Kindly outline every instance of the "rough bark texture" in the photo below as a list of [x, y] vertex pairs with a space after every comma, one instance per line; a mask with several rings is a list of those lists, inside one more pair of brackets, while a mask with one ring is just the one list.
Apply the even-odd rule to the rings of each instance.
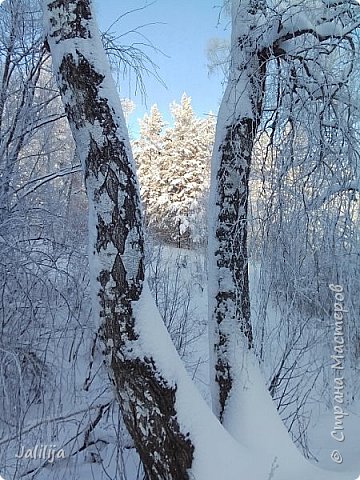
[[[213, 395], [213, 402], [215, 413], [223, 421], [227, 401], [232, 391], [235, 375], [240, 373], [241, 365], [235, 364], [237, 356], [236, 351], [243, 348], [252, 349], [253, 339], [250, 317], [250, 303], [248, 269], [247, 236], [247, 224], [249, 189], [249, 179], [252, 152], [262, 110], [262, 104], [265, 86], [266, 58], [264, 51], [258, 50], [251, 31], [256, 25], [258, 11], [250, 1], [246, 15], [250, 25], [243, 34], [233, 36], [232, 45], [232, 61], [228, 84], [220, 110], [213, 159], [213, 175], [211, 191], [211, 203], [215, 205], [216, 216], [210, 217], [209, 259], [210, 285], [209, 311], [213, 337], [214, 388]], [[233, 12], [233, 30], [235, 32], [234, 22], [242, 22], [242, 16], [237, 20], [238, 10]]]
[[[209, 228], [209, 312], [212, 337], [211, 352], [213, 356], [213, 404], [216, 415], [223, 421], [226, 413], [226, 405], [234, 386], [235, 378], [239, 379], [241, 366], [241, 350], [252, 349], [253, 342], [250, 317], [247, 242], [247, 213], [249, 193], [249, 177], [252, 153], [256, 134], [263, 112], [263, 100], [265, 89], [267, 60], [276, 58], [293, 66], [294, 78], [296, 78], [296, 67], [300, 70], [299, 80], [306, 85], [311, 75], [316, 83], [319, 78], [314, 70], [322, 64], [312, 61], [312, 54], [307, 59], [302, 50], [309, 48], [307, 40], [312, 37], [321, 47], [322, 55], [331, 54], [339, 39], [346, 39], [347, 45], [353, 45], [348, 33], [358, 25], [345, 3], [343, 11], [340, 3], [324, 9], [324, 16], [313, 23], [309, 15], [306, 26], [298, 19], [307, 14], [306, 6], [297, 5], [303, 9], [299, 18], [294, 13], [294, 22], [289, 22], [287, 9], [277, 11], [267, 7], [266, 0], [232, 0], [232, 30], [231, 61], [228, 84], [219, 112], [214, 151], [212, 160], [211, 213]], [[338, 26], [346, 24], [346, 18], [351, 26], [346, 33]], [[294, 40], [293, 48], [288, 47], [290, 40]], [[303, 68], [306, 73], [302, 78]], [[319, 91], [324, 92], [322, 85]]]
[[147, 477], [152, 480], [164, 479], [181, 480], [189, 478], [188, 471], [192, 464], [194, 448], [186, 433], [181, 432], [176, 416], [175, 400], [176, 388], [158, 372], [155, 360], [138, 354], [141, 331], [137, 331], [133, 307], [140, 297], [144, 278], [144, 243], [137, 181], [120, 105], [97, 29], [93, 22], [90, 0], [57, 0], [52, 2], [44, 0], [43, 4], [49, 43], [60, 90], [70, 124], [83, 165], [90, 212], [90, 261], [93, 295], [97, 298], [94, 309], [100, 320], [100, 333], [104, 346], [104, 352], [125, 422], [143, 463]]
[[[216, 206], [220, 207], [216, 228], [217, 248], [215, 252], [216, 268], [220, 271], [228, 270], [228, 274], [218, 279], [218, 287], [215, 298], [214, 316], [216, 333], [214, 346], [215, 354], [215, 380], [218, 385], [220, 409], [219, 417], [222, 421], [227, 399], [231, 391], [233, 382], [233, 374], [232, 369], [239, 367], [231, 364], [230, 344], [233, 340], [234, 328], [238, 329], [246, 338], [248, 348], [252, 347], [253, 340], [250, 319], [250, 308], [247, 245], [248, 184], [250, 169], [250, 158], [242, 158], [242, 162], [234, 162], [234, 151], [237, 144], [243, 147], [245, 142], [251, 147], [251, 136], [247, 134], [251, 128], [251, 121], [244, 121], [227, 128], [226, 136], [220, 148], [221, 160], [217, 175], [218, 183], [218, 198]], [[236, 176], [240, 180], [236, 187], [231, 177]]]

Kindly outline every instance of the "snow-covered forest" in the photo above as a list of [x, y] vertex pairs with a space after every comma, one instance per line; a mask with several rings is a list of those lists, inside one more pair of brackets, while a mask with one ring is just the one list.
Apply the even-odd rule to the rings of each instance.
[[[222, 74], [222, 99], [217, 111], [196, 113], [190, 95], [175, 98], [165, 113], [155, 103], [139, 121], [139, 130], [129, 135], [128, 121], [135, 103], [122, 95], [122, 81], [146, 92], [147, 73], [161, 77], [142, 36], [139, 43], [127, 45], [120, 21], [101, 32], [92, 0], [3, 0], [0, 4], [0, 480], [106, 480], [355, 480], [360, 478], [360, 131], [359, 92], [360, 3], [356, 0], [224, 0], [218, 17], [229, 33], [228, 40], [209, 38], [208, 69]], [[136, 9], [146, 24], [149, 5]]]

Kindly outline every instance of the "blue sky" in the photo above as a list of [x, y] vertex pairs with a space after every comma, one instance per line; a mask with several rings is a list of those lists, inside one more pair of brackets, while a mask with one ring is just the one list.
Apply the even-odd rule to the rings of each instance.
[[[159, 74], [165, 83], [167, 88], [163, 87], [158, 81], [148, 76], [144, 78], [147, 94], [147, 106], [143, 104], [140, 96], [135, 96], [133, 91], [129, 93], [128, 85], [124, 81], [121, 87], [121, 96], [130, 98], [136, 103], [136, 108], [129, 121], [131, 130], [135, 133], [137, 129], [137, 118], [142, 117], [152, 104], [156, 103], [163, 114], [165, 119], [169, 121], [168, 110], [168, 104], [174, 100], [179, 102], [183, 91], [192, 97], [193, 109], [198, 116], [203, 116], [211, 110], [216, 114], [221, 97], [222, 88], [220, 75], [208, 75], [206, 52], [206, 46], [209, 39], [213, 37], [220, 37], [225, 38], [228, 34], [224, 29], [224, 21], [218, 26], [221, 0], [157, 0], [153, 3], [145, 0], [123, 0], [119, 2], [115, 0], [102, 1], [95, 0], [96, 12], [99, 25], [102, 30], [106, 29], [117, 17], [129, 11], [150, 4], [147, 8], [127, 15], [114, 27], [119, 34], [148, 23], [159, 22], [158, 24], [150, 25], [141, 30], [153, 44], [163, 52], [166, 56], [147, 50], [152, 59], [159, 67]], [[141, 37], [132, 34], [124, 38], [124, 43], [128, 44], [134, 41], [142, 41]]]

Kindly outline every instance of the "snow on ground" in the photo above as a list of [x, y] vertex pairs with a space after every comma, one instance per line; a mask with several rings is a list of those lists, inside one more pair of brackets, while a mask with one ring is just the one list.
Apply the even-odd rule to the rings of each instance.
[[[232, 436], [224, 430], [210, 412], [207, 330], [190, 345], [185, 357], [188, 375], [176, 355], [158, 316], [157, 310], [148, 295], [143, 304], [147, 318], [152, 311], [152, 325], [148, 325], [146, 345], [162, 351], [162, 368], [173, 376], [178, 382], [177, 401], [181, 412], [179, 420], [183, 428], [190, 431], [197, 448], [192, 474], [196, 480], [355, 480], [360, 471], [360, 415], [359, 402], [351, 404], [348, 409], [349, 415], [344, 421], [345, 440], [340, 444], [331, 437], [335, 417], [326, 402], [311, 402], [311, 422], [309, 428], [310, 449], [319, 462], [306, 462], [292, 445], [286, 431], [275, 414], [256, 365], [248, 358], [246, 382], [238, 386], [244, 399], [240, 407], [234, 405], [234, 424], [228, 426]], [[89, 365], [93, 326], [86, 317], [83, 323], [52, 344], [50, 348], [54, 370], [62, 371], [62, 377], [54, 398], [47, 397], [44, 404], [33, 405], [27, 420], [30, 426], [45, 414], [42, 410], [46, 405], [48, 418], [62, 415], [64, 419], [56, 425], [44, 425], [39, 429], [31, 430], [21, 438], [5, 444], [0, 438], [1, 461], [6, 461], [6, 468], [0, 468], [0, 474], [7, 480], [29, 479], [54, 480], [73, 478], [77, 480], [106, 480], [139, 480], [138, 459], [129, 437], [118, 435], [119, 421], [115, 402], [108, 408], [107, 413], [88, 438], [94, 444], [73, 456], [76, 450], [82, 448], [85, 432], [98, 413], [97, 405], [103, 405], [112, 400], [112, 393], [102, 366], [101, 350], [95, 347], [93, 368], [89, 377]], [[199, 325], [205, 326], [207, 318], [207, 298], [204, 259], [201, 253], [164, 247], [161, 260], [180, 267], [181, 280], [191, 287], [191, 315]], [[16, 461], [14, 457], [20, 444], [45, 443], [47, 437], [49, 444], [64, 445], [66, 457], [22, 477], [25, 472], [45, 463], [39, 460]], [[344, 461], [337, 465], [329, 456], [336, 448], [341, 452]], [[251, 285], [254, 289], [258, 278], [256, 268], [250, 268]], [[84, 391], [84, 380], [88, 377], [89, 387]], [[68, 441], [82, 431], [76, 442]], [[276, 311], [272, 310], [272, 321], [276, 322]], [[81, 412], [67, 417], [66, 412]], [[199, 391], [195, 388], [190, 378], [194, 379]]]
[[[319, 414], [313, 421], [309, 429], [309, 434], [312, 450], [318, 460], [318, 465], [323, 468], [340, 472], [350, 470], [348, 471], [360, 472], [360, 402], [358, 401], [348, 407], [347, 410], [349, 417], [344, 420], [344, 441], [338, 442], [331, 437], [331, 433], [334, 428], [334, 416], [333, 412], [323, 408], [323, 413]], [[331, 454], [334, 450], [338, 450], [344, 459], [341, 464], [335, 463], [331, 458]]]
[[[360, 399], [348, 407], [349, 417], [344, 420], [345, 439], [340, 445], [331, 436], [331, 432], [334, 428], [334, 415], [333, 410], [328, 408], [328, 396], [332, 395], [332, 386], [329, 386], [329, 391], [324, 399], [319, 403], [310, 397], [309, 401], [310, 415], [311, 420], [308, 431], [309, 443], [309, 449], [315, 458], [312, 461], [315, 466], [339, 473], [349, 472], [360, 473]], [[250, 448], [255, 448], [260, 445], [267, 432], [279, 431], [278, 420], [269, 414], [269, 409], [262, 409], [264, 392], [260, 380], [254, 384], [253, 397], [248, 396], [248, 405], [241, 406], [253, 412], [251, 417], [257, 417], [256, 422], [249, 418], [249, 426], [244, 422], [237, 426], [228, 425], [229, 429], [235, 437]], [[194, 271], [198, 273], [198, 266], [202, 261], [198, 252], [174, 249], [168, 249], [168, 255], [175, 256], [179, 254], [188, 258], [184, 272], [184, 278], [195, 278]], [[193, 304], [197, 306], [198, 315], [206, 322], [207, 316], [207, 299], [206, 282], [204, 281], [202, 289], [194, 290]], [[209, 390], [209, 378], [208, 363], [203, 363], [200, 370], [194, 378], [201, 391], [205, 393], [207, 400], [210, 405]], [[196, 342], [197, 354], [208, 359], [208, 339], [206, 333]], [[249, 270], [251, 290], [255, 292], [259, 279], [259, 273], [256, 266], [251, 265]], [[271, 304], [268, 308], [270, 317], [269, 321], [274, 327], [279, 320], [279, 313]], [[331, 458], [331, 453], [336, 449], [342, 452], [343, 462], [337, 465]], [[298, 456], [298, 451], [294, 452], [291, 448], [284, 447], [289, 462], [291, 454], [295, 460]], [[260, 436], [252, 429], [257, 421], [258, 425], [258, 431], [263, 431], [264, 435]], [[256, 295], [252, 297], [252, 307], [255, 311]], [[321, 398], [324, 393], [317, 392], [312, 397]], [[282, 434], [283, 441], [286, 445], [288, 440], [286, 435]], [[272, 454], [278, 449], [274, 441]], [[256, 413], [262, 410], [263, 415]], [[234, 405], [234, 412], [238, 408]], [[256, 312], [252, 311], [255, 318]], [[257, 375], [254, 370], [253, 375]], [[232, 418], [237, 418], [235, 414]]]

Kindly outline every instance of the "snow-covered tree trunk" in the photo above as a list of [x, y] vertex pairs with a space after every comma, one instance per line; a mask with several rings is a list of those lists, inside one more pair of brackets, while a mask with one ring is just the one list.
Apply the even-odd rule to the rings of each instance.
[[233, 388], [235, 376], [241, 374], [241, 365], [235, 361], [236, 351], [252, 348], [253, 340], [250, 318], [250, 309], [247, 244], [247, 219], [249, 192], [249, 178], [251, 159], [255, 137], [261, 116], [265, 85], [266, 65], [265, 50], [258, 49], [255, 30], [263, 20], [262, 3], [243, 0], [232, 2], [232, 28], [231, 63], [228, 83], [219, 112], [215, 142], [212, 160], [212, 173], [210, 197], [209, 246], [209, 307], [211, 343], [213, 358], [213, 408], [218, 418], [223, 419], [227, 402]]
[[[234, 422], [226, 416], [229, 405], [241, 402], [240, 398], [235, 399], [233, 393], [240, 385], [245, 388], [243, 379], [248, 359], [254, 362], [252, 349], [253, 337], [250, 319], [247, 238], [247, 215], [249, 195], [249, 176], [255, 137], [263, 115], [263, 105], [269, 60], [288, 65], [296, 81], [292, 91], [291, 102], [318, 101], [327, 96], [334, 96], [349, 74], [353, 62], [344, 60], [344, 79], [338, 80], [328, 68], [329, 58], [342, 41], [350, 53], [355, 49], [350, 33], [360, 25], [353, 9], [358, 8], [356, 2], [326, 2], [315, 3], [293, 2], [287, 6], [281, 2], [268, 7], [266, 1], [243, 0], [232, 0], [232, 24], [231, 61], [227, 88], [219, 112], [214, 150], [212, 160], [212, 173], [210, 194], [209, 243], [209, 305], [213, 408], [215, 413], [227, 428]], [[314, 90], [307, 101], [304, 94]]]
[[176, 384], [160, 372], [154, 358], [142, 351], [142, 339], [136, 319], [136, 312], [143, 292], [144, 270], [144, 244], [138, 186], [122, 110], [93, 16], [89, 0], [43, 0], [43, 6], [47, 35], [60, 90], [72, 131], [83, 166], [89, 206], [89, 260], [94, 301], [94, 313], [98, 318], [106, 357], [126, 425], [133, 439], [149, 479], [188, 479], [187, 470], [191, 467], [194, 447], [179, 426], [176, 407]]

